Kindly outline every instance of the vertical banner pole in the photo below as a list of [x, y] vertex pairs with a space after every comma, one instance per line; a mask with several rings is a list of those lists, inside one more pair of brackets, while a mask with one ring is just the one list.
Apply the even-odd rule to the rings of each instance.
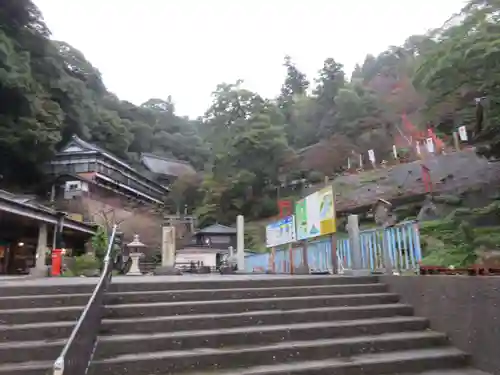
[[[337, 245], [337, 238], [336, 231], [330, 235], [330, 239], [332, 268], [332, 274], [338, 274], [338, 270], [339, 266], [338, 267]], [[333, 203], [333, 207], [334, 213], [333, 211], [334, 218], [336, 217], [335, 208], [336, 207], [335, 202], [335, 196], [336, 198], [335, 192], [333, 186], [333, 182], [331, 185]], [[328, 187], [330, 185], [328, 180], [325, 180], [325, 187]]]

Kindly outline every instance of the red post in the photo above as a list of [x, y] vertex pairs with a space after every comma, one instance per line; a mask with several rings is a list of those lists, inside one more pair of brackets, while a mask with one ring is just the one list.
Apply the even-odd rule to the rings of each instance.
[[422, 180], [424, 184], [425, 192], [428, 193], [432, 193], [432, 183], [430, 173], [430, 169], [426, 166], [422, 164], [421, 166]]
[[278, 202], [279, 216], [282, 218], [288, 216], [292, 214], [292, 202], [289, 200], [279, 200]]
[[62, 264], [62, 256], [63, 250], [61, 249], [54, 249], [52, 252], [52, 262], [51, 275], [54, 276], [61, 276]]

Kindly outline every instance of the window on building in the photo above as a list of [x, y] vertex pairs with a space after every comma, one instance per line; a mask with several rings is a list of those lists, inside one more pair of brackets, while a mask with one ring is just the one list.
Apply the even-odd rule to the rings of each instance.
[[75, 173], [84, 173], [89, 171], [89, 167], [88, 163], [80, 163], [78, 164], [74, 164], [74, 168], [73, 169]]
[[212, 243], [222, 244], [223, 243], [229, 243], [230, 241], [230, 237], [228, 236], [211, 236], [210, 238]]

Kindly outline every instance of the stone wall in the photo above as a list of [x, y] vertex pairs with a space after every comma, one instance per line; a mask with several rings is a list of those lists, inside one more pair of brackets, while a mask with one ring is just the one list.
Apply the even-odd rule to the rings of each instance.
[[[126, 243], [132, 241], [134, 234], [138, 234], [141, 241], [148, 246], [145, 250], [146, 254], [151, 255], [161, 251], [161, 242], [163, 218], [163, 213], [158, 209], [148, 205], [127, 199], [126, 197], [110, 193], [93, 185], [91, 191], [83, 196], [79, 196], [69, 200], [60, 199], [57, 203], [58, 209], [71, 213], [77, 213], [83, 215], [84, 221], [88, 221], [103, 225], [110, 225], [115, 222], [119, 223], [120, 229], [124, 234]], [[177, 248], [181, 247], [187, 238], [191, 237], [187, 226], [179, 223], [176, 227], [176, 236], [178, 237]]]
[[91, 191], [81, 196], [74, 197], [73, 199], [65, 199], [59, 198], [56, 203], [57, 208], [71, 214], [81, 214], [85, 222], [93, 222], [102, 225], [109, 226], [116, 222], [119, 222], [120, 230], [124, 233], [126, 242], [132, 241], [134, 234], [138, 234], [142, 242], [148, 246], [147, 253], [154, 252], [160, 249], [161, 245], [161, 235], [162, 215], [158, 210], [151, 206], [127, 199], [126, 197], [106, 191], [96, 186], [92, 186]]
[[456, 347], [472, 355], [474, 367], [495, 375], [500, 374], [500, 355], [498, 355], [500, 347], [500, 277], [472, 276], [439, 276], [381, 276], [381, 281], [389, 285], [391, 291], [400, 295], [403, 302], [409, 303], [414, 307], [416, 314], [430, 319], [432, 329], [446, 333]]
[[124, 234], [126, 243], [132, 241], [134, 234], [138, 234], [141, 241], [148, 246], [149, 252], [159, 250], [161, 246], [161, 231], [162, 219], [160, 214], [155, 212], [147, 207], [137, 207], [122, 205], [118, 202], [107, 202], [94, 195], [92, 197], [81, 197], [82, 204], [95, 222], [102, 225], [110, 224], [114, 222], [118, 222], [121, 230]]

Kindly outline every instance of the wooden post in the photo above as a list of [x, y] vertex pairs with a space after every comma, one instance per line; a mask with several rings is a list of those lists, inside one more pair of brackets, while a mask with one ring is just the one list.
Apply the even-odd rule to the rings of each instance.
[[243, 215], [238, 215], [237, 218], [237, 251], [236, 255], [237, 259], [237, 263], [238, 271], [243, 272], [244, 272], [245, 255], [244, 254], [244, 219]]
[[308, 242], [309, 241], [306, 240], [302, 241], [303, 246], [302, 249], [302, 258], [303, 268], [309, 270], [308, 259]]
[[453, 137], [454, 145], [456, 151], [460, 151], [460, 142], [458, 134], [455, 130], [453, 133]]
[[[332, 268], [332, 274], [338, 274], [338, 270], [339, 266], [338, 264], [337, 245], [337, 237], [336, 232], [335, 232], [330, 235], [331, 246]], [[334, 202], [333, 203], [333, 209], [335, 210], [336, 205], [335, 202], [336, 195], [333, 186], [333, 182], [332, 185], [332, 197]], [[329, 179], [327, 177], [325, 180], [325, 187], [328, 187], [329, 183]], [[334, 217], [336, 217], [336, 213], [334, 211]]]
[[271, 252], [271, 269], [273, 273], [276, 273], [276, 268], [275, 259], [276, 251], [275, 247], [272, 247]]
[[338, 270], [339, 266], [338, 264], [337, 247], [337, 238], [336, 233], [332, 233], [330, 237], [331, 243], [331, 247], [332, 267], [332, 274], [338, 274]]

